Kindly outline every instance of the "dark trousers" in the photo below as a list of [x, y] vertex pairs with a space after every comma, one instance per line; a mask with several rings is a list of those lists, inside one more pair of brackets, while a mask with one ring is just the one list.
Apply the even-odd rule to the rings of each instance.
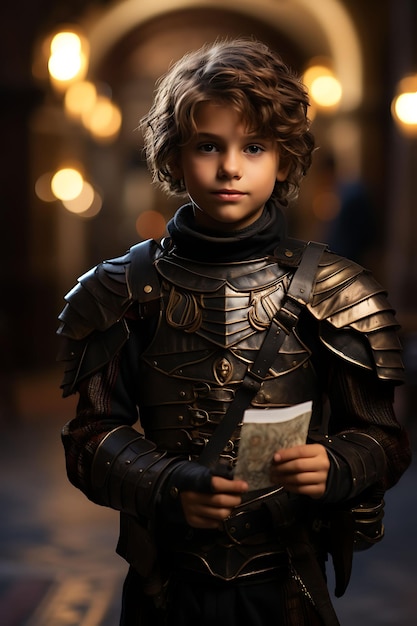
[[157, 609], [152, 599], [141, 592], [141, 580], [134, 570], [130, 569], [124, 585], [120, 626], [243, 626], [273, 626], [323, 626], [321, 621], [310, 601], [303, 593], [298, 583], [285, 571], [267, 575], [259, 575], [246, 580], [227, 582], [221, 581], [209, 576], [187, 572], [177, 572], [172, 576], [168, 586], [166, 611]]

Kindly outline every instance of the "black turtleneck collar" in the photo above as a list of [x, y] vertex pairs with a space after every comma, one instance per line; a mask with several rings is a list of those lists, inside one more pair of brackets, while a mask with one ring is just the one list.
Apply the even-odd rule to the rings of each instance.
[[276, 247], [278, 242], [285, 237], [286, 231], [285, 219], [281, 207], [268, 203], [259, 219], [249, 226], [241, 230], [227, 232], [210, 230], [199, 227], [196, 223], [191, 203], [181, 207], [167, 225], [168, 231], [176, 254], [181, 257], [204, 262], [231, 262], [250, 259], [271, 254]]

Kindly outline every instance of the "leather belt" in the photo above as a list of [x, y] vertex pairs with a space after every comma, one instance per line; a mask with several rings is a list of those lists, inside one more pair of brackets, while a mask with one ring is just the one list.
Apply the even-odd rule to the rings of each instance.
[[270, 513], [265, 507], [261, 507], [255, 510], [241, 511], [226, 519], [223, 523], [223, 530], [231, 541], [238, 544], [245, 543], [264, 543], [272, 539], [277, 539], [277, 533], [274, 529], [273, 521]]
[[249, 582], [259, 578], [265, 579], [266, 577], [279, 575], [287, 577], [289, 569], [288, 555], [285, 553], [271, 553], [261, 555], [242, 564], [237, 570], [228, 572], [224, 571], [220, 572], [216, 570], [214, 563], [209, 563], [204, 559], [195, 554], [189, 553], [182, 553], [177, 555], [171, 563], [175, 563], [174, 568], [175, 576], [180, 576], [186, 578], [195, 583], [199, 576], [210, 584], [214, 584], [216, 580], [226, 581], [230, 583], [234, 581], [241, 583], [243, 581]]

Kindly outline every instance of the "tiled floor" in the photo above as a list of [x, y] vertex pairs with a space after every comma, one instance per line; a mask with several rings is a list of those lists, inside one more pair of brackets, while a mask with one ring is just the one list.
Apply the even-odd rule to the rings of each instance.
[[[114, 552], [118, 528], [118, 513], [93, 505], [68, 483], [65, 473], [62, 449], [59, 436], [61, 426], [73, 414], [74, 400], [61, 400], [54, 375], [27, 378], [18, 386], [21, 418], [12, 420], [3, 416], [0, 449], [0, 620], [1, 626], [117, 626], [121, 588], [125, 567], [123, 562]], [[380, 545], [355, 557], [352, 581], [345, 597], [334, 601], [342, 626], [417, 626], [417, 463], [415, 462], [398, 486], [387, 494], [386, 537]]]

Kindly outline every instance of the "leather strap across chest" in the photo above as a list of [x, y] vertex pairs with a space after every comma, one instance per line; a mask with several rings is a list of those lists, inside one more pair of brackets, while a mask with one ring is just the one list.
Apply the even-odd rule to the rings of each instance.
[[[267, 331], [261, 347], [251, 368], [247, 370], [242, 382], [237, 391], [234, 399], [199, 458], [199, 463], [209, 467], [216, 466], [219, 456], [228, 440], [242, 419], [244, 412], [259, 389], [284, 341], [285, 337], [291, 333], [297, 323], [299, 315], [302, 309], [309, 301], [320, 258], [326, 247], [325, 243], [309, 242], [306, 247], [297, 269], [294, 274], [287, 292], [280, 308], [275, 315]], [[135, 253], [132, 258], [129, 279], [129, 286], [133, 297], [145, 307], [152, 301], [159, 299], [160, 293], [158, 276], [152, 265], [152, 260], [155, 256], [156, 243], [147, 241], [135, 246]]]
[[214, 467], [226, 443], [241, 420], [244, 412], [259, 389], [285, 338], [293, 329], [298, 321], [298, 317], [303, 307], [308, 303], [313, 285], [319, 260], [326, 246], [316, 242], [309, 242], [304, 252], [300, 263], [294, 275], [281, 307], [273, 319], [252, 367], [248, 369], [234, 399], [199, 458], [199, 463], [209, 467]]

